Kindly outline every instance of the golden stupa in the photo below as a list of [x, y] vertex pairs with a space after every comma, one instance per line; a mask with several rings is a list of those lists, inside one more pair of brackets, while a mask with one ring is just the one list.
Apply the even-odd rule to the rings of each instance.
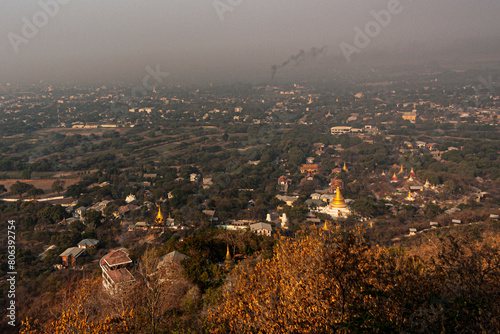
[[158, 212], [156, 217], [155, 220], [155, 224], [160, 225], [164, 223], [164, 219], [163, 216], [161, 212], [161, 207], [159, 206], [158, 208]]
[[328, 230], [328, 222], [329, 221], [325, 220], [325, 224], [324, 225], [323, 230]]
[[340, 187], [337, 187], [335, 197], [330, 204], [330, 207], [335, 208], [346, 208], [347, 206], [343, 197], [340, 191]]
[[342, 169], [346, 172], [348, 172], [348, 170], [345, 161]]
[[223, 264], [223, 268], [225, 271], [229, 271], [234, 268], [235, 265], [230, 253], [229, 249], [229, 245], [227, 245], [227, 249], [226, 256], [225, 260]]
[[406, 199], [408, 201], [414, 201], [415, 199], [412, 194], [410, 189], [408, 195]]
[[351, 214], [351, 213], [341, 193], [340, 188], [341, 187], [337, 187], [335, 196], [328, 206], [325, 207], [318, 210], [318, 211], [323, 213], [328, 214], [334, 218], [345, 217]]

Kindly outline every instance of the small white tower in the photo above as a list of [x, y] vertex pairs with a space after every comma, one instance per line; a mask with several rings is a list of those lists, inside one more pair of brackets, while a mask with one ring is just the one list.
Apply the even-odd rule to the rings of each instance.
[[288, 229], [288, 219], [286, 213], [283, 213], [282, 217], [281, 218], [281, 228], [286, 229]]
[[126, 197], [126, 200], [125, 198], [126, 203], [130, 203], [136, 200], [136, 197], [134, 195], [130, 194]]

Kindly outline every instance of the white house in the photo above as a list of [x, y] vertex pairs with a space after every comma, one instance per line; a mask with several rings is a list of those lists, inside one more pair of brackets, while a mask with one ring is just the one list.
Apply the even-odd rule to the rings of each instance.
[[352, 127], [344, 126], [336, 126], [331, 128], [331, 134], [335, 134], [350, 133], [352, 129]]
[[129, 194], [126, 198], [126, 200], [125, 198], [126, 203], [130, 203], [136, 200], [136, 199], [135, 195]]
[[272, 231], [272, 227], [270, 224], [266, 223], [258, 223], [250, 225], [250, 230], [258, 234], [269, 236], [271, 236]]
[[85, 249], [90, 248], [94, 248], [98, 245], [99, 241], [95, 239], [84, 239], [77, 244], [78, 248]]

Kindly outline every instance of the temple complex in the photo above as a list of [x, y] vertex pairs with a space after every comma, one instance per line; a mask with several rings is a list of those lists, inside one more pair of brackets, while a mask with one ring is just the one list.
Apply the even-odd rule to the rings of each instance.
[[328, 206], [318, 209], [318, 212], [328, 214], [334, 218], [334, 219], [342, 217], [346, 217], [351, 214], [351, 212], [346, 203], [341, 193], [340, 188], [341, 187], [337, 187], [335, 196]]

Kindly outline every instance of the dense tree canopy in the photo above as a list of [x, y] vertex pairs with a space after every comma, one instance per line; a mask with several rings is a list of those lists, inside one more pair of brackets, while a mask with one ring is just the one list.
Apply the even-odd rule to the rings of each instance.
[[481, 252], [473, 245], [466, 246], [454, 240], [443, 241], [440, 251], [436, 258], [428, 259], [406, 255], [401, 251], [370, 246], [363, 239], [359, 233], [335, 234], [328, 231], [311, 231], [295, 239], [281, 239], [272, 259], [260, 261], [242, 268], [231, 279], [221, 304], [210, 312], [210, 320], [215, 323], [213, 333], [264, 333], [376, 332], [380, 333], [397, 332], [438, 332], [443, 329], [450, 332], [464, 332], [493, 331], [498, 328], [500, 260], [497, 250], [487, 247]]

